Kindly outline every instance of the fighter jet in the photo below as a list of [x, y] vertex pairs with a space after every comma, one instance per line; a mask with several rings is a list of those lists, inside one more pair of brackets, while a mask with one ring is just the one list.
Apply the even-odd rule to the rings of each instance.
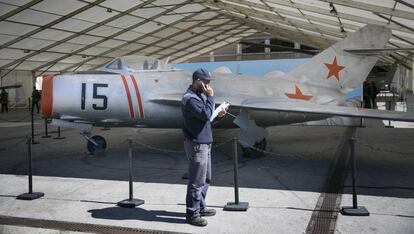
[[[414, 114], [408, 113], [367, 109], [356, 107], [346, 107], [346, 94], [363, 83], [368, 74], [379, 58], [379, 54], [359, 54], [344, 50], [374, 49], [383, 48], [391, 36], [391, 30], [383, 26], [367, 25], [328, 48], [294, 70], [282, 76], [274, 77], [257, 77], [224, 73], [215, 75], [215, 80], [211, 82], [215, 95], [217, 105], [225, 101], [230, 103], [229, 113], [237, 118], [228, 117], [216, 124], [216, 128], [233, 128], [238, 126], [242, 129], [240, 139], [244, 139], [243, 147], [248, 148], [254, 145], [265, 148], [265, 131], [259, 131], [269, 126], [299, 123], [339, 116], [405, 121], [414, 122]], [[69, 73], [54, 75], [43, 75], [42, 112], [45, 118], [52, 118], [52, 124], [64, 127], [79, 128], [87, 141], [87, 147], [90, 152], [106, 148], [106, 140], [100, 136], [91, 136], [92, 126], [121, 127], [170, 128], [181, 128], [182, 118], [180, 106], [182, 96], [192, 82], [191, 74], [183, 70], [176, 69], [158, 59], [141, 56], [126, 56], [114, 59], [96, 71]], [[254, 129], [258, 127], [250, 134], [247, 129]]]

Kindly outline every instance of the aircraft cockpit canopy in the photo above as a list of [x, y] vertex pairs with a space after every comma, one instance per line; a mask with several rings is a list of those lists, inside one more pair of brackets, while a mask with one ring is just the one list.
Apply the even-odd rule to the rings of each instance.
[[152, 71], [169, 70], [173, 69], [171, 66], [160, 60], [152, 57], [132, 55], [130, 56], [125, 56], [117, 58], [109, 62], [102, 67], [97, 70], [112, 72], [131, 72]]

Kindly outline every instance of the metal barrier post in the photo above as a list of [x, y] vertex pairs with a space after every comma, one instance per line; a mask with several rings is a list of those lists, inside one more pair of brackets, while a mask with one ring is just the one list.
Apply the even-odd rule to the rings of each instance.
[[64, 139], [66, 138], [61, 136], [61, 131], [59, 126], [58, 128], [58, 136], [53, 139], [57, 139], [58, 140]]
[[130, 139], [128, 139], [128, 145], [129, 165], [129, 198], [121, 201], [117, 203], [118, 206], [123, 207], [130, 208], [134, 208], [137, 206], [144, 204], [145, 202], [144, 200], [138, 199], [133, 198], [133, 166], [132, 147], [132, 140]]
[[31, 110], [31, 144], [38, 144], [38, 142], [35, 142], [35, 141], [34, 134], [35, 136], [34, 129], [34, 118], [33, 107]]
[[367, 209], [363, 206], [358, 206], [357, 202], [356, 181], [356, 166], [355, 149], [355, 145], [356, 139], [352, 138], [349, 140], [351, 152], [352, 173], [352, 190], [353, 194], [352, 195], [353, 201], [353, 205], [352, 207], [348, 206], [344, 206], [341, 208], [341, 212], [343, 215], [356, 216], [369, 216], [369, 213]]
[[41, 137], [44, 138], [49, 138], [52, 136], [48, 135], [47, 119], [48, 118], [44, 118], [45, 126], [45, 135]]
[[32, 141], [31, 137], [28, 137], [27, 139], [28, 151], [28, 178], [29, 192], [17, 196], [17, 199], [24, 200], [33, 200], [44, 196], [44, 193], [38, 192], [33, 192], [32, 173], [32, 155], [31, 151], [32, 147]]
[[224, 210], [229, 211], [246, 211], [249, 207], [249, 203], [247, 202], [239, 202], [238, 179], [238, 142], [237, 138], [233, 138], [233, 149], [234, 169], [234, 188], [235, 198], [235, 202], [228, 202], [226, 206], [225, 205]]

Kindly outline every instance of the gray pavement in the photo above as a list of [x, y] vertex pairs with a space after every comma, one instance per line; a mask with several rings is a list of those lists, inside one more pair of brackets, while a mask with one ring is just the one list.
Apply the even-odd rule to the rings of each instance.
[[[96, 156], [87, 154], [85, 141], [76, 130], [62, 130], [65, 139], [39, 138], [43, 133], [43, 121], [37, 116], [35, 127], [37, 145], [33, 145], [34, 170], [34, 190], [44, 192], [46, 197], [33, 201], [21, 201], [14, 198], [27, 190], [26, 164], [27, 150], [24, 137], [30, 133], [30, 127], [24, 118], [27, 113], [22, 110], [13, 110], [10, 114], [0, 116], [0, 216], [22, 217], [40, 219], [165, 231], [195, 233], [304, 233], [309, 223], [337, 155], [337, 150], [346, 129], [342, 127], [281, 126], [269, 128], [267, 156], [247, 158], [240, 156], [239, 171], [240, 200], [250, 202], [250, 209], [246, 212], [229, 212], [221, 210], [227, 202], [234, 200], [233, 183], [233, 172], [230, 140], [237, 135], [237, 130], [215, 130], [215, 148], [213, 152], [213, 179], [207, 201], [210, 206], [217, 209], [217, 216], [208, 218], [209, 224], [206, 228], [194, 227], [184, 223], [186, 181], [180, 178], [188, 166], [183, 152], [181, 131], [176, 129], [137, 129], [121, 128], [104, 131], [99, 128], [94, 129], [94, 133], [106, 137], [109, 149], [103, 154]], [[414, 129], [389, 129], [378, 127], [357, 129], [356, 136], [359, 142], [356, 146], [358, 164], [358, 182], [359, 204], [366, 206], [371, 213], [370, 217], [355, 217], [343, 216], [334, 210], [338, 215], [334, 232], [339, 233], [414, 233], [414, 145], [411, 138]], [[128, 197], [128, 175], [127, 138], [134, 138], [134, 187], [135, 197], [146, 200], [146, 204], [134, 209], [116, 207], [116, 202]], [[29, 230], [34, 233], [55, 233], [53, 229], [42, 229], [1, 225], [0, 233], [25, 233]], [[341, 205], [352, 205], [349, 172], [345, 182]], [[56, 128], [50, 127], [53, 136], [56, 136]]]

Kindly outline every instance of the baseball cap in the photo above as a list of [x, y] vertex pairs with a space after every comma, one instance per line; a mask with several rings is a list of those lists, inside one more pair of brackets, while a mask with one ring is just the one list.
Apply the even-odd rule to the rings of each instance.
[[199, 79], [202, 80], [214, 80], [214, 78], [212, 77], [210, 72], [203, 68], [200, 68], [195, 71], [194, 72], [192, 76], [192, 79], [195, 80]]

